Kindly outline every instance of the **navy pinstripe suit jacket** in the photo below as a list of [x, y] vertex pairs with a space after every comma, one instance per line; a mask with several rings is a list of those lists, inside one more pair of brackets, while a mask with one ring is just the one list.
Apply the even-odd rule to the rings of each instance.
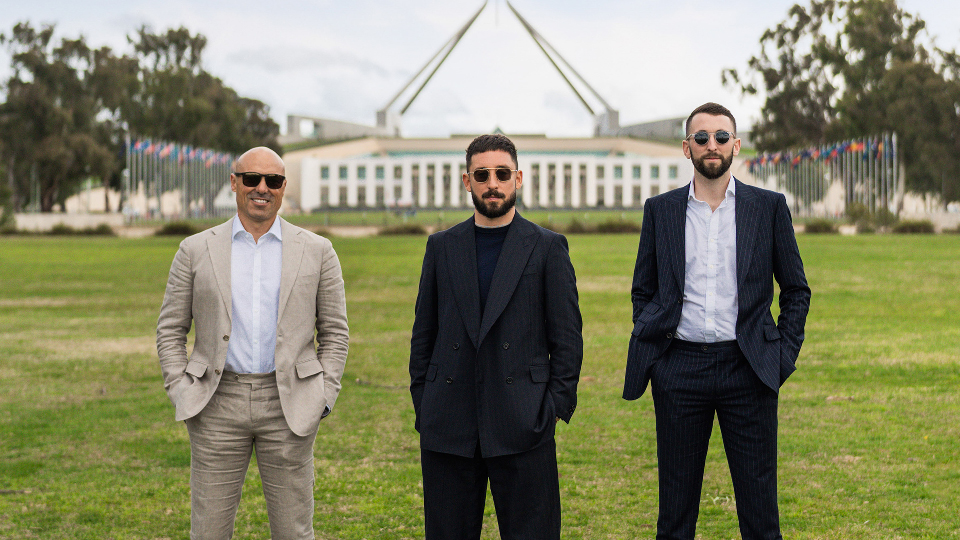
[[411, 391], [422, 449], [469, 457], [474, 457], [478, 441], [484, 458], [525, 452], [554, 437], [556, 416], [569, 422], [577, 403], [576, 392], [583, 354], [582, 325], [574, 272], [565, 237], [540, 227], [516, 214], [504, 241], [481, 319], [474, 225], [473, 218], [429, 237], [424, 257], [411, 342], [410, 363]]
[[[763, 383], [776, 391], [793, 371], [804, 337], [804, 327], [811, 296], [805, 277], [788, 207], [782, 194], [746, 185], [734, 178], [736, 185], [736, 269], [738, 292], [737, 342], [744, 355]], [[629, 345], [623, 399], [636, 400], [643, 394], [650, 377], [650, 367], [667, 351], [680, 320], [685, 276], [685, 220], [689, 185], [649, 199], [645, 202], [641, 235], [632, 286], [633, 328]], [[773, 299], [773, 278], [780, 287], [779, 303], [780, 313], [775, 324], [770, 309]]]

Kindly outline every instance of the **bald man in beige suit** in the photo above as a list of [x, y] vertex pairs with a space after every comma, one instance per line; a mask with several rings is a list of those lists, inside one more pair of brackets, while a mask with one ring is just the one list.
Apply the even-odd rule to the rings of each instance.
[[[176, 421], [186, 421], [191, 447], [191, 539], [230, 539], [252, 450], [256, 450], [273, 540], [313, 538], [314, 481], [313, 446], [321, 419], [332, 411], [341, 387], [340, 381], [348, 351], [348, 330], [342, 274], [337, 256], [329, 240], [290, 224], [277, 216], [286, 184], [283, 160], [269, 148], [250, 149], [236, 161], [230, 180], [237, 202], [237, 215], [229, 221], [183, 240], [174, 258], [158, 323], [157, 346], [165, 388], [176, 409]], [[187, 333], [195, 323], [195, 341], [191, 355], [187, 353]]]

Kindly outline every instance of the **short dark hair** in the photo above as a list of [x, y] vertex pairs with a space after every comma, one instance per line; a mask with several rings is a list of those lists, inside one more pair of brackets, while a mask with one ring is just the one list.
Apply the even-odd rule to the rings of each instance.
[[685, 124], [685, 135], [689, 135], [690, 125], [694, 116], [701, 113], [709, 114], [715, 116], [726, 116], [732, 121], [733, 125], [734, 133], [736, 133], [736, 121], [730, 110], [719, 104], [711, 102], [708, 102], [696, 108], [688, 117]]
[[470, 144], [466, 150], [466, 163], [468, 171], [469, 169], [472, 157], [476, 154], [492, 151], [503, 151], [508, 153], [511, 157], [516, 168], [518, 166], [517, 151], [515, 145], [509, 138], [502, 134], [489, 134], [476, 137]]

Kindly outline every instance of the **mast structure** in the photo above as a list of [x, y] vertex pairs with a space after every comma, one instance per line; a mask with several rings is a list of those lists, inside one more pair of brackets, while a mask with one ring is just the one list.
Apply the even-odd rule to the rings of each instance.
[[[618, 111], [612, 108], [609, 104], [560, 54], [526, 19], [521, 16], [511, 3], [507, 0], [506, 4], [511, 11], [590, 114], [594, 116], [594, 136], [607, 136], [616, 135], [620, 128]], [[485, 8], [488, 2], [485, 0], [481, 7], [393, 97], [386, 105], [377, 111], [377, 126], [393, 136], [400, 136], [402, 117]], [[391, 109], [398, 100], [429, 68], [429, 72], [410, 97], [398, 111]], [[582, 85], [590, 96], [599, 102], [603, 110], [597, 113], [564, 70], [568, 70], [571, 76]]]

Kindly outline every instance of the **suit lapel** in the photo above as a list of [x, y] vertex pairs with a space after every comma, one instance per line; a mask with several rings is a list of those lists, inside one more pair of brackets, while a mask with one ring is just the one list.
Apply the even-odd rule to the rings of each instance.
[[232, 323], [231, 268], [231, 250], [232, 240], [231, 233], [233, 225], [233, 219], [211, 229], [212, 235], [208, 237], [207, 242], [208, 253], [211, 258], [214, 274], [224, 307]]
[[686, 257], [685, 230], [687, 203], [689, 188], [689, 183], [686, 188], [674, 191], [675, 195], [666, 206], [666, 234], [670, 235], [670, 231], [677, 231], [676, 239], [669, 243], [669, 260], [676, 281], [683, 292], [685, 284], [685, 261]]
[[480, 306], [474, 226], [474, 221], [472, 217], [456, 227], [448, 239], [448, 243], [445, 249], [447, 268], [449, 275], [449, 281], [452, 285], [454, 297], [469, 336], [475, 348], [479, 346]]
[[751, 261], [756, 236], [758, 213], [755, 193], [750, 188], [734, 178], [735, 187], [736, 258], [736, 269], [738, 290], [742, 290], [745, 277]]
[[[517, 213], [506, 236], [494, 273], [480, 328], [478, 343], [482, 341], [504, 310], [517, 287], [521, 276], [538, 238], [532, 224]], [[478, 288], [474, 279], [474, 288]]]
[[277, 321], [282, 320], [282, 315], [299, 272], [304, 249], [304, 241], [299, 230], [278, 217], [281, 221], [282, 250], [281, 277], [279, 293], [278, 316]]

